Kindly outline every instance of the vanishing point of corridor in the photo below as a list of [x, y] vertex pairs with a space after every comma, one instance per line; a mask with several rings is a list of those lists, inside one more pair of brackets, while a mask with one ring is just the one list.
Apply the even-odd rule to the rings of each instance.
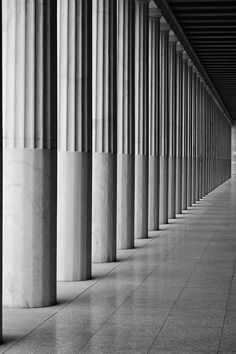
[[56, 353], [60, 354], [89, 353], [103, 354], [122, 353], [236, 353], [235, 321], [236, 317], [236, 280], [235, 275], [236, 253], [236, 179], [230, 179], [181, 215], [171, 220], [169, 224], [162, 226], [159, 232], [150, 233], [148, 239], [136, 240], [136, 248], [132, 250], [118, 251], [118, 262], [93, 265], [93, 280], [76, 283], [59, 283], [58, 294], [59, 302], [57, 306], [41, 309], [4, 309], [4, 331], [7, 339], [1, 348], [1, 353]]

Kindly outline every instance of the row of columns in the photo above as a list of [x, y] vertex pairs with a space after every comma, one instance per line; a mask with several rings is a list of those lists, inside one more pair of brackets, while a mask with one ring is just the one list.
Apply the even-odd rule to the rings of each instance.
[[3, 123], [4, 171], [3, 175], [4, 195], [4, 241], [3, 254], [4, 270], [3, 277], [4, 285], [3, 300], [6, 307], [33, 307], [48, 306], [56, 303], [56, 278], [61, 281], [85, 280], [91, 278], [91, 262], [107, 262], [116, 260], [116, 249], [134, 248], [134, 238], [148, 238], [148, 230], [158, 230], [159, 226], [182, 212], [230, 177], [230, 127], [219, 105], [153, 1], [143, 0], [53, 0], [47, 1], [3, 0]]

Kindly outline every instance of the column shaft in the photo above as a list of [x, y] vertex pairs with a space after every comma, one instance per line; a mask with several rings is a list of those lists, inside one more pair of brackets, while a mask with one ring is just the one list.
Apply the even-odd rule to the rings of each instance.
[[91, 228], [92, 216], [91, 212], [92, 202], [92, 157], [91, 153], [92, 143], [92, 25], [92, 0], [59, 0], [58, 5], [58, 70], [59, 76], [58, 87], [59, 110], [58, 114], [59, 120], [58, 133], [59, 137], [58, 146], [58, 199], [57, 248], [58, 252], [57, 263], [57, 276], [59, 281], [73, 281], [89, 279], [91, 275]]
[[192, 63], [189, 59], [188, 62], [188, 90], [187, 88], [188, 94], [188, 103], [187, 128], [187, 205], [189, 208], [192, 204]]
[[176, 207], [175, 209], [176, 201], [176, 93], [177, 95], [176, 86], [176, 48], [177, 38], [171, 30], [169, 37], [169, 125], [169, 175], [168, 198], [168, 218], [174, 218], [176, 213]]
[[196, 200], [197, 202], [200, 198], [200, 187], [199, 189], [200, 181], [200, 125], [201, 105], [201, 98], [200, 96], [201, 92], [200, 81], [200, 77], [198, 73], [197, 72], [196, 91], [196, 154], [197, 158], [196, 163]]
[[183, 81], [182, 73], [182, 69], [183, 63], [182, 58], [183, 54], [183, 48], [178, 41], [177, 45], [176, 68], [176, 89], [177, 93], [176, 100], [176, 214], [180, 214], [182, 210], [182, 79]]
[[159, 212], [160, 223], [163, 224], [168, 223], [168, 169], [169, 143], [169, 119], [168, 84], [168, 57], [169, 35], [169, 26], [162, 16], [160, 24], [160, 214]]
[[149, 2], [146, 0], [135, 0], [135, 220], [135, 238], [146, 238], [148, 235], [148, 34], [149, 12]]
[[196, 111], [196, 70], [193, 66], [192, 81], [192, 204], [196, 202], [196, 118], [197, 120]]
[[[2, 145], [1, 143], [0, 154], [0, 186], [1, 184], [0, 191], [0, 210], [1, 214], [0, 225], [0, 343], [2, 343], [2, 268], [2, 235], [3, 227], [2, 212], [3, 190], [2, 186], [3, 164]], [[0, 69], [1, 67], [0, 74], [0, 98], [1, 96], [0, 105], [0, 138], [2, 142], [2, 54], [0, 57]], [[2, 5], [0, 8], [0, 25], [2, 29]], [[0, 44], [1, 54], [3, 49], [2, 44], [2, 32], [1, 30], [0, 37]]]
[[[148, 209], [149, 213], [148, 220], [148, 230], [159, 230], [159, 53], [160, 19], [161, 13], [153, 3], [150, 3], [149, 14], [149, 199], [148, 197], [149, 202]], [[154, 7], [150, 7], [153, 4]]]
[[4, 274], [4, 305], [8, 307], [40, 307], [55, 304], [56, 298], [56, 245], [57, 155], [57, 90], [56, 5], [56, 1], [52, 0], [45, 3], [40, 0], [32, 1], [17, 0], [11, 1], [3, 0], [3, 71], [4, 75], [3, 88], [3, 117], [4, 173], [3, 179], [4, 193]]
[[116, 260], [116, 233], [117, 181], [117, 145], [116, 141], [117, 127], [117, 85], [116, 81], [117, 59], [116, 51], [117, 5], [116, 0], [93, 0], [92, 5], [93, 16], [92, 23], [93, 28], [92, 39], [93, 61], [92, 59], [93, 91], [92, 97], [93, 103], [93, 162], [92, 185], [92, 258], [94, 262], [107, 262]]
[[118, 78], [118, 94], [117, 117], [118, 144], [117, 165], [117, 249], [128, 249], [134, 247], [134, 28], [134, 16], [135, 4], [134, 0], [118, 0]]
[[183, 106], [182, 115], [182, 135], [183, 133], [182, 147], [183, 151], [182, 152], [182, 210], [186, 210], [187, 208], [187, 155], [188, 133], [188, 58], [186, 53], [184, 51], [183, 56], [183, 76], [182, 97], [182, 108]]

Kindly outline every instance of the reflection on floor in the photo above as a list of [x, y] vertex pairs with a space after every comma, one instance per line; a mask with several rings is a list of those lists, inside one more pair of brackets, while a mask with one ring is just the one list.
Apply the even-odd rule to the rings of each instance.
[[94, 279], [87, 282], [58, 284], [59, 302], [58, 306], [43, 309], [25, 310], [4, 310], [4, 334], [5, 344], [1, 346], [1, 352], [25, 354], [30, 353], [64, 353], [68, 354], [81, 353], [135, 353], [236, 353], [236, 279], [235, 275], [236, 255], [236, 179], [231, 179], [177, 218], [161, 228], [160, 232], [150, 234], [149, 239], [137, 241], [135, 250], [123, 251], [118, 253], [119, 262], [108, 264], [94, 265]]

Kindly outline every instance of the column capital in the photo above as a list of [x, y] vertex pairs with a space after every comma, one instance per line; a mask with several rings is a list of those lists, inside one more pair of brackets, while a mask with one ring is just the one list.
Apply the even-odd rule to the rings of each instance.
[[193, 67], [193, 63], [191, 59], [188, 59], [188, 65], [189, 67]]
[[189, 58], [186, 51], [184, 49], [183, 54], [183, 58], [184, 62], [185, 60], [188, 61], [189, 59]]
[[175, 45], [178, 41], [178, 39], [174, 32], [171, 30], [170, 29], [169, 36], [169, 43], [175, 43]]
[[177, 43], [177, 52], [183, 52], [184, 50], [184, 49], [180, 42], [178, 40]]
[[162, 16], [160, 20], [160, 30], [163, 32], [168, 32], [170, 31], [170, 27], [168, 23], [166, 21], [164, 17]]
[[149, 17], [155, 19], [159, 20], [161, 18], [162, 14], [161, 10], [157, 7], [153, 0], [151, 0], [149, 3]]

